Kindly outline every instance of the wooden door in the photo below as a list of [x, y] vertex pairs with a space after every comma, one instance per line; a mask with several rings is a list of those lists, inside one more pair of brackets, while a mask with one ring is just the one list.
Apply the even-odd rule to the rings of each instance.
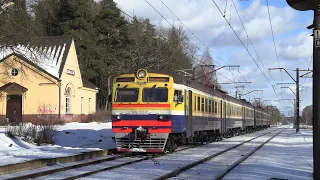
[[6, 116], [9, 120], [9, 122], [21, 122], [22, 120], [22, 96], [20, 95], [8, 95], [7, 98]]

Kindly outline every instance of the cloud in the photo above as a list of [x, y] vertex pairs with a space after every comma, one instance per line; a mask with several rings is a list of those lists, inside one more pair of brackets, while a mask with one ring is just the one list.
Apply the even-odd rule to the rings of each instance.
[[[204, 0], [200, 1], [196, 0], [191, 0], [187, 1], [183, 0], [174, 0], [176, 1], [163, 0], [164, 4], [159, 1], [147, 1], [172, 24], [179, 25], [181, 20], [196, 36], [211, 47], [212, 46], [241, 46], [240, 42], [236, 38], [235, 34], [231, 31], [229, 26], [225, 21], [213, 2], [209, 0]], [[244, 9], [240, 8], [240, 2], [234, 1], [240, 15], [246, 28], [250, 38], [254, 42], [263, 40], [267, 36], [271, 36], [269, 21], [268, 11], [266, 6], [260, 3], [260, 0], [254, 0], [248, 8]], [[140, 17], [149, 18], [154, 23], [158, 25], [161, 24], [166, 26], [170, 26], [150, 5], [143, 0], [115, 0], [118, 4], [118, 6], [130, 15], [134, 14]], [[293, 28], [294, 26], [293, 19], [295, 18], [296, 12], [289, 7], [281, 8], [270, 6], [270, 11], [275, 34], [283, 33]], [[231, 24], [234, 29], [243, 41], [247, 41], [247, 37], [233, 5], [230, 0], [226, 5], [226, 0], [216, 0], [218, 6]], [[190, 37], [198, 44], [201, 44], [193, 35], [188, 32]], [[173, 11], [179, 20], [172, 13]], [[166, 4], [170, 9], [170, 10], [165, 6]]]
[[284, 59], [293, 60], [308, 59], [312, 56], [313, 50], [313, 39], [310, 35], [310, 32], [304, 31], [299, 33], [296, 37], [291, 37], [287, 39], [280, 42], [278, 46], [279, 51], [279, 55]]
[[[235, 31], [248, 49], [251, 55], [251, 57], [233, 32], [211, 0], [162, 0], [165, 4], [160, 1], [147, 0], [151, 5], [165, 17], [163, 18], [144, 0], [115, 0], [120, 8], [131, 16], [135, 15], [139, 17], [148, 18], [156, 25], [170, 26], [164, 18], [173, 24], [180, 25], [180, 19], [192, 32], [192, 34], [186, 29], [185, 30], [193, 43], [204, 50], [205, 48], [193, 35], [194, 33], [205, 45], [210, 47], [219, 57], [212, 54], [216, 65], [220, 66], [228, 64], [231, 65], [241, 65], [240, 70], [241, 74], [237, 71], [232, 71], [232, 73], [226, 69], [218, 70], [222, 75], [218, 76], [218, 81], [221, 82], [240, 81], [244, 81], [242, 75], [248, 81], [253, 83], [246, 85], [245, 92], [249, 92], [255, 89], [262, 89], [264, 93], [253, 93], [245, 98], [259, 97], [265, 100], [272, 100], [271, 104], [276, 105], [282, 110], [285, 110], [286, 102], [282, 102], [282, 106], [273, 100], [284, 98], [292, 98], [293, 95], [286, 90], [281, 89], [279, 85], [274, 87], [279, 96], [277, 98], [272, 87], [252, 59], [252, 56], [271, 83], [274, 85], [278, 82], [286, 82], [292, 82], [291, 78], [283, 72], [275, 71], [270, 72], [266, 69], [273, 67], [279, 67], [277, 60], [273, 43], [269, 19], [268, 8], [261, 0], [252, 0], [249, 6], [243, 7], [240, 1], [234, 1], [243, 23], [255, 49], [251, 46], [235, 9], [231, 1], [221, 0], [215, 0], [223, 13], [225, 12], [226, 18], [231, 24]], [[279, 60], [280, 66], [290, 70], [294, 69], [298, 67], [307, 68], [309, 64], [312, 51], [312, 38], [307, 31], [302, 31], [299, 28], [303, 23], [311, 21], [309, 16], [301, 16], [301, 12], [296, 11], [288, 6], [278, 8], [276, 4], [269, 4], [269, 7]], [[312, 88], [309, 88], [304, 94], [304, 100], [301, 106], [308, 105], [311, 103]], [[235, 91], [234, 85], [222, 85], [229, 91]], [[179, 20], [169, 11], [171, 10], [178, 16]], [[305, 82], [310, 84], [310, 78]], [[294, 71], [289, 71], [294, 76]], [[276, 0], [272, 3], [279, 3]], [[165, 6], [166, 4], [170, 10]]]

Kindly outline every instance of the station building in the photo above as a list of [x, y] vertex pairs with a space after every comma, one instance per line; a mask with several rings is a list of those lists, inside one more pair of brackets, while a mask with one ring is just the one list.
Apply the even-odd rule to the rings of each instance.
[[25, 39], [15, 40], [9, 44], [0, 43], [0, 121], [19, 122], [30, 122], [37, 123], [44, 120], [58, 120], [68, 122], [86, 122], [89, 115], [96, 112], [96, 95], [99, 89], [87, 80], [83, 78], [80, 70], [74, 41], [72, 37], [55, 37], [39, 37], [27, 40]]

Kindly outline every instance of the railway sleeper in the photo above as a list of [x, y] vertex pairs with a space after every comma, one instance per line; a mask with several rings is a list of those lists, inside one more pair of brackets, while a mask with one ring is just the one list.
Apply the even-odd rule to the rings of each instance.
[[169, 134], [164, 150], [164, 152], [171, 152], [175, 151], [178, 147], [184, 145], [188, 145], [196, 143], [201, 143], [201, 144], [214, 142], [219, 141], [220, 141], [224, 138], [230, 138], [236, 136], [238, 136], [244, 134], [251, 133], [262, 130], [268, 128], [268, 126], [247, 126], [247, 127], [243, 129], [239, 127], [235, 128], [228, 129], [225, 133], [220, 133], [219, 129], [215, 130], [197, 131], [194, 132], [194, 136], [193, 137], [189, 137], [187, 138], [184, 133], [173, 133]]

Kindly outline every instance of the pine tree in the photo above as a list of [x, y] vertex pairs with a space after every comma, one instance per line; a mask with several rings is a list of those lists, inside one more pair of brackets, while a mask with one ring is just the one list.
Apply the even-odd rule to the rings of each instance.
[[133, 42], [131, 45], [130, 50], [132, 57], [129, 69], [134, 70], [136, 70], [140, 68], [153, 69], [157, 69], [161, 63], [159, 60], [160, 55], [159, 48], [159, 43], [160, 39], [158, 38], [157, 37], [155, 26], [151, 24], [149, 19], [146, 19], [134, 17], [130, 25], [130, 36]]
[[117, 7], [116, 3], [111, 0], [103, 0], [98, 3], [99, 11], [95, 17], [94, 22], [95, 31], [98, 37], [96, 43], [99, 49], [99, 57], [102, 64], [98, 66], [97, 72], [99, 72], [99, 76], [91, 78], [101, 89], [98, 95], [99, 101], [98, 103], [100, 107], [104, 106], [108, 98], [107, 90], [108, 88], [108, 80], [111, 76], [118, 75], [119, 73], [127, 71], [127, 65], [131, 58], [129, 51], [129, 46], [131, 42], [128, 30], [129, 24], [121, 14], [121, 10]]
[[[0, 15], [0, 40], [3, 41], [10, 41], [11, 37], [22, 38], [22, 37], [31, 36], [35, 36], [40, 35], [42, 34], [42, 30], [40, 29], [36, 23], [28, 13], [27, 11], [26, 4], [26, 0], [16, 0], [12, 2], [16, 3], [11, 8], [7, 10], [2, 12]], [[5, 37], [10, 37], [8, 38]]]

